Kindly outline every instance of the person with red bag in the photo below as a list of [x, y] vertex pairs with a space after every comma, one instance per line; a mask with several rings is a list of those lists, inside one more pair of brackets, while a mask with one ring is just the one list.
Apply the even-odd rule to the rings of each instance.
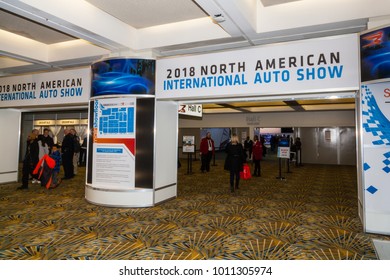
[[254, 166], [255, 164], [253, 176], [261, 177], [261, 169], [260, 162], [262, 158], [263, 152], [263, 146], [257, 135], [255, 135], [254, 138], [253, 149], [252, 147], [253, 158]]
[[231, 193], [234, 193], [235, 189], [239, 189], [240, 173], [243, 169], [243, 166], [246, 161], [246, 154], [241, 143], [238, 141], [238, 137], [236, 134], [232, 134], [231, 142], [227, 145], [226, 150], [227, 156], [225, 162], [224, 169], [230, 171], [230, 187]]

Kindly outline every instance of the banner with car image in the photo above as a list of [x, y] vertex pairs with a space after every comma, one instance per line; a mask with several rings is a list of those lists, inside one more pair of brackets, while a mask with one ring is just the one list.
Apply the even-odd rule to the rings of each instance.
[[155, 60], [145, 59], [112, 58], [111, 59], [107, 59], [97, 62], [92, 65], [92, 83], [91, 96], [116, 95], [141, 95], [145, 94], [150, 95], [154, 95], [155, 91]]

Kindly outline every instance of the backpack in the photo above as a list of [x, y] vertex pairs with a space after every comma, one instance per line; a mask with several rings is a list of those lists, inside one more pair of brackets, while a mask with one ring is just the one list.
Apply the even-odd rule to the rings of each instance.
[[75, 136], [73, 142], [73, 149], [74, 153], [79, 153], [81, 148], [79, 137]]
[[47, 155], [44, 155], [40, 160], [36, 166], [33, 172], [33, 174], [37, 174], [38, 179], [41, 181], [41, 186], [43, 186], [49, 189], [51, 185], [52, 181], [53, 169], [54, 168], [56, 163], [54, 159]]

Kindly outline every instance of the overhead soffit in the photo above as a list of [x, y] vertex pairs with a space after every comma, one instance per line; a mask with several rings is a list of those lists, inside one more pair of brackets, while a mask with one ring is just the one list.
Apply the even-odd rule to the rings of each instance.
[[0, 29], [34, 40], [46, 44], [52, 44], [74, 40], [75, 38], [66, 34], [42, 25], [35, 22], [13, 14], [6, 11], [0, 9]]
[[198, 7], [193, 1], [173, 0], [130, 0], [132, 1], [124, 0], [86, 0], [86, 1], [122, 21], [137, 29], [183, 21], [205, 17], [209, 16]]
[[231, 112], [239, 113], [246, 112], [250, 113], [261, 112], [276, 112], [289, 111], [302, 112], [306, 111], [341, 110], [355, 110], [355, 98], [340, 98], [338, 99], [321, 99], [311, 100], [277, 101], [242, 102], [236, 102], [212, 104], [203, 104], [203, 109], [205, 113], [233, 113]]
[[261, 4], [262, 2], [263, 6], [267, 7], [268, 6], [272, 6], [277, 5], [284, 4], [292, 2], [301, 1], [299, 0], [261, 0]]

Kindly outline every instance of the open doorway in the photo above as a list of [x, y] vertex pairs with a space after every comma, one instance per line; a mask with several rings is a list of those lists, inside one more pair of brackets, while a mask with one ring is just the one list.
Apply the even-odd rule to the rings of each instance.
[[21, 139], [20, 152], [20, 156], [19, 160], [22, 161], [25, 154], [26, 145], [25, 140], [30, 132], [34, 129], [38, 129], [40, 134], [43, 134], [44, 129], [49, 129], [49, 135], [53, 138], [54, 144], [58, 144], [60, 145], [64, 136], [64, 129], [69, 128], [74, 128], [82, 144], [83, 140], [88, 136], [88, 109], [81, 109], [79, 110], [73, 110], [58, 112], [54, 110], [52, 111], [26, 112], [22, 113], [21, 124], [21, 131], [20, 135]]
[[181, 152], [181, 139], [183, 135], [195, 135], [196, 150], [201, 138], [201, 132], [204, 128], [213, 129], [224, 129], [238, 135], [242, 142], [248, 137], [252, 138], [257, 135], [265, 138], [265, 145], [269, 154], [276, 153], [274, 140], [281, 136], [286, 136], [290, 138], [293, 144], [298, 136], [303, 143], [302, 162], [317, 164], [356, 165], [356, 141], [355, 106], [355, 96], [353, 94], [337, 98], [330, 96], [321, 96], [317, 98], [305, 99], [285, 100], [237, 101], [231, 102], [222, 100], [217, 103], [203, 103], [206, 101], [199, 100], [203, 105], [203, 114], [202, 118], [190, 117], [179, 117], [179, 137], [178, 141], [179, 157], [184, 156]]

